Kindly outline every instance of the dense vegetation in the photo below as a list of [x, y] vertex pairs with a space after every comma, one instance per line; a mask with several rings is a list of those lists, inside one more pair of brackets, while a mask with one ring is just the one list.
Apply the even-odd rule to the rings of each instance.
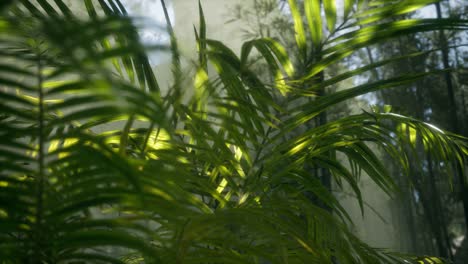
[[[332, 182], [338, 186], [349, 186], [363, 204], [358, 183], [360, 170], [366, 172], [385, 192], [396, 193], [397, 186], [380, 159], [378, 151], [382, 150], [405, 170], [415, 166], [407, 161], [420, 145], [448, 172], [462, 170], [468, 150], [466, 139], [413, 118], [394, 113], [387, 106], [335, 119], [327, 119], [326, 111], [347, 100], [366, 93], [398, 86], [454, 69], [416, 70], [336, 92], [326, 92], [328, 87], [386, 64], [413, 58], [414, 54], [394, 57], [329, 77], [323, 71], [362, 48], [398, 37], [434, 30], [467, 30], [468, 22], [460, 19], [399, 19], [402, 15], [435, 1], [428, 0], [376, 1], [344, 1], [343, 14], [338, 14], [334, 0], [296, 2], [288, 0], [294, 27], [297, 54], [291, 54], [274, 38], [261, 38], [245, 42], [239, 57], [219, 41], [207, 39], [203, 12], [200, 6], [200, 22], [195, 31], [199, 56], [191, 78], [182, 68], [175, 35], [170, 24], [171, 45], [145, 47], [138, 41], [138, 20], [131, 20], [118, 0], [82, 0], [85, 18], [61, 0], [12, 0], [0, 2], [0, 263], [409, 263], [418, 263], [416, 258], [372, 248], [355, 237], [347, 227], [348, 215], [329, 190]], [[169, 88], [160, 86], [145, 54], [150, 49], [170, 50], [172, 57], [172, 82]], [[252, 70], [250, 57], [258, 54], [265, 60], [271, 78], [264, 78]]]
[[[394, 89], [383, 89], [359, 99], [352, 99], [327, 111], [329, 121], [363, 107], [363, 101], [372, 101], [380, 107], [390, 104], [395, 112], [409, 114], [417, 119], [427, 121], [465, 136], [467, 135], [466, 123], [468, 124], [466, 81], [466, 63], [468, 54], [465, 41], [468, 31], [437, 30], [398, 36], [382, 43], [366, 46], [345, 59], [324, 70], [324, 75], [329, 78], [355, 67], [396, 58], [392, 63], [381, 65], [355, 77], [328, 87], [328, 92], [347, 88], [356, 83], [373, 82], [398, 76], [401, 72], [420, 71], [430, 71], [443, 68], [457, 67], [457, 71], [447, 71], [442, 74], [435, 74], [401, 86]], [[357, 216], [357, 231], [365, 240], [377, 238], [377, 242], [401, 251], [416, 252], [422, 255], [438, 255], [456, 259], [460, 263], [465, 263], [463, 255], [466, 250], [467, 240], [460, 244], [465, 236], [467, 217], [464, 213], [468, 205], [466, 186], [461, 173], [457, 173], [454, 182], [447, 181], [447, 171], [425, 151], [420, 143], [415, 149], [415, 157], [409, 157], [410, 171], [407, 176], [390, 160], [384, 160], [385, 165], [402, 192], [390, 200], [390, 206], [381, 203], [389, 199], [365, 199], [376, 195], [370, 186], [361, 188], [368, 212], [363, 219]], [[271, 0], [253, 0], [253, 6], [238, 4], [232, 8], [232, 21], [244, 22], [243, 30], [245, 38], [271, 37], [280, 38], [291, 55], [295, 53], [293, 22], [284, 13], [288, 6]], [[468, 7], [464, 1], [453, 0], [433, 3], [421, 10], [386, 19], [393, 22], [397, 19], [426, 18], [438, 18], [467, 19]], [[352, 199], [353, 195], [339, 190], [335, 193], [340, 201]], [[381, 239], [383, 234], [368, 226], [379, 222], [381, 230], [388, 230], [385, 240]], [[255, 71], [260, 74], [264, 73], [265, 65], [257, 61]], [[355, 209], [347, 201], [344, 205], [353, 218]], [[366, 184], [366, 178], [360, 184]]]

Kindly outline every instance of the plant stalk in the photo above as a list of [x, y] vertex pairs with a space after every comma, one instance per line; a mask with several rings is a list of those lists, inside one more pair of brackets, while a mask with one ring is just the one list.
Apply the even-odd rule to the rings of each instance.
[[45, 180], [45, 161], [44, 154], [45, 144], [44, 133], [45, 129], [44, 112], [45, 114], [44, 105], [44, 98], [42, 68], [43, 70], [42, 62], [41, 53], [42, 52], [38, 51], [37, 71], [38, 71], [37, 81], [38, 95], [38, 108], [39, 106], [38, 119], [38, 173], [36, 177], [36, 198], [35, 233], [34, 232], [35, 238], [34, 259], [39, 262], [41, 258], [41, 253], [43, 249], [42, 246], [44, 242], [43, 217], [44, 184]]

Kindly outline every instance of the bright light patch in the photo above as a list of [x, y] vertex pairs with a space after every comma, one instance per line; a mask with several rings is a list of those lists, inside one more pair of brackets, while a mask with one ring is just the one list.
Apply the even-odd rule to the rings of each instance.
[[157, 196], [159, 196], [164, 199], [168, 201], [174, 201], [174, 200], [170, 195], [163, 191], [159, 189], [155, 188], [149, 188], [148, 191], [153, 194]]
[[155, 150], [168, 149], [171, 147], [170, 142], [169, 144], [170, 139], [170, 135], [169, 134], [166, 130], [162, 129], [158, 129], [153, 131], [150, 135], [147, 146]]
[[7, 218], [8, 216], [8, 215], [7, 211], [6, 211], [2, 209], [0, 209], [0, 218]]
[[224, 190], [227, 185], [227, 183], [228, 183], [226, 179], [223, 178], [220, 184], [218, 185], [217, 189], [216, 189], [219, 194], [221, 194]]
[[299, 143], [291, 149], [288, 153], [288, 155], [293, 155], [299, 152], [305, 148], [309, 143], [308, 141], [304, 141], [300, 143]]
[[57, 150], [59, 148], [60, 142], [59, 140], [52, 140], [50, 143], [49, 147], [48, 152], [52, 152]]
[[415, 144], [416, 142], [417, 133], [415, 129], [411, 126], [406, 125], [408, 124], [403, 123], [399, 125], [398, 130], [401, 135], [403, 135], [407, 134], [407, 135], [409, 139], [411, 144]]

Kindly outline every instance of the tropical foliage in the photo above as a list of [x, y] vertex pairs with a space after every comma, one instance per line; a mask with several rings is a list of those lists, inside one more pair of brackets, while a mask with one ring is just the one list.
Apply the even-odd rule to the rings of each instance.
[[[395, 112], [408, 113], [420, 120], [425, 120], [466, 136], [466, 132], [463, 128], [468, 116], [466, 112], [466, 94], [463, 80], [466, 73], [461, 67], [466, 47], [463, 41], [466, 31], [443, 31], [439, 30], [399, 36], [387, 41], [361, 49], [342, 61], [325, 69], [324, 74], [330, 77], [335, 76], [344, 70], [380, 60], [397, 59], [392, 62], [372, 69], [355, 77], [327, 87], [328, 93], [351, 86], [355, 83], [373, 82], [398, 76], [401, 72], [420, 71], [430, 71], [453, 65], [459, 69], [429, 76], [401, 86], [396, 89], [385, 89], [359, 99], [349, 100], [340, 107], [334, 107], [326, 113], [330, 120], [356, 109], [360, 109], [364, 101], [373, 101], [381, 106], [390, 104]], [[422, 254], [437, 255], [453, 258], [453, 254], [463, 252], [464, 248], [458, 248], [465, 234], [464, 207], [466, 208], [466, 193], [463, 179], [452, 182], [447, 181], [447, 171], [425, 152], [421, 144], [416, 149], [417, 159], [409, 159], [410, 167], [409, 177], [405, 177], [401, 170], [391, 168], [396, 165], [390, 160], [383, 162], [403, 192], [392, 199], [392, 214], [386, 217], [379, 214], [389, 212], [378, 204], [384, 200], [374, 198], [370, 200], [365, 198], [376, 194], [373, 187], [365, 187], [361, 191], [366, 201], [365, 207], [373, 209], [371, 213], [366, 213], [363, 221], [355, 220], [357, 230], [361, 229], [365, 239], [377, 239], [389, 246], [392, 245], [400, 250]], [[295, 53], [293, 22], [289, 17], [284, 15], [288, 7], [271, 0], [253, 0], [253, 6], [238, 4], [232, 10], [232, 20], [246, 24], [243, 28], [244, 36], [248, 39], [267, 36], [279, 38], [291, 55]], [[429, 5], [422, 10], [401, 15], [399, 18], [444, 17], [466, 19], [466, 6], [460, 1], [444, 1]], [[381, 240], [384, 236], [367, 227], [367, 223], [381, 223], [380, 229], [394, 228], [393, 233], [399, 233], [396, 238]], [[344, 205], [353, 217], [355, 209], [349, 207], [349, 194], [338, 190], [335, 194], [346, 197]], [[255, 71], [261, 74], [265, 72], [265, 65], [257, 61]], [[456, 178], [462, 175], [457, 172]], [[404, 58], [398, 57], [412, 54]], [[423, 167], [417, 166], [422, 162]]]
[[[359, 198], [359, 172], [364, 170], [385, 192], [394, 193], [396, 186], [379, 159], [375, 147], [382, 149], [405, 169], [415, 144], [420, 144], [448, 169], [463, 164], [468, 152], [466, 139], [417, 120], [390, 112], [388, 107], [325, 122], [323, 113], [346, 100], [372, 91], [394, 87], [443, 71], [406, 73], [400, 76], [361, 85], [330, 94], [325, 93], [328, 86], [402, 58], [394, 58], [372, 64], [326, 79], [322, 76], [325, 69], [361, 48], [398, 36], [439, 29], [463, 30], [468, 27], [467, 21], [451, 19], [389, 20], [433, 2], [429, 0], [383, 2], [345, 1], [344, 15], [338, 14], [335, 1], [304, 1], [303, 8], [294, 0], [289, 1], [296, 37], [299, 66], [277, 40], [266, 38], [245, 42], [240, 57], [219, 41], [207, 39], [203, 12], [200, 7], [200, 22], [196, 32], [199, 57], [190, 79], [182, 67], [175, 34], [168, 22], [172, 45], [144, 47], [137, 38], [138, 19], [131, 20], [118, 0], [100, 1], [82, 0], [87, 17], [79, 15], [61, 0], [11, 0], [0, 3], [0, 109], [0, 254], [2, 263], [343, 263], [418, 263], [416, 258], [372, 248], [355, 237], [347, 228], [348, 215], [324, 184], [324, 171], [330, 172], [337, 186], [348, 184]], [[161, 88], [145, 54], [148, 49], [166, 49], [172, 52], [172, 85]], [[249, 58], [256, 52], [261, 54], [271, 71], [272, 81], [265, 81], [252, 71]], [[308, 21], [302, 21], [301, 9]]]

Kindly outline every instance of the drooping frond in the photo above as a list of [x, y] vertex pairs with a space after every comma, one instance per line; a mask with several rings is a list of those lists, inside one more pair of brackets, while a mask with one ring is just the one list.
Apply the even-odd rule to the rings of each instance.
[[[457, 20], [423, 20], [388, 22], [389, 19], [434, 1], [400, 1], [367, 7], [359, 1], [345, 1], [344, 17], [338, 14], [335, 1], [304, 1], [305, 18], [301, 13], [300, 1], [289, 1], [299, 50], [302, 57], [302, 67], [296, 67], [293, 58], [278, 40], [267, 38], [245, 42], [238, 56], [222, 42], [206, 38], [206, 22], [200, 4], [200, 27], [195, 30], [199, 55], [193, 79], [183, 76], [175, 35], [171, 32], [171, 45], [145, 47], [140, 43], [137, 31], [138, 18], [130, 19], [119, 0], [100, 1], [84, 0], [79, 13], [60, 0], [2, 1], [0, 10], [0, 254], [6, 263], [24, 262], [69, 263], [73, 262], [108, 263], [330, 263], [417, 263], [416, 259], [372, 248], [355, 237], [348, 228], [349, 215], [315, 173], [318, 168], [330, 171], [339, 186], [344, 181], [350, 185], [362, 206], [363, 202], [357, 170], [362, 169], [385, 191], [393, 193], [396, 187], [381, 161], [375, 147], [381, 148], [405, 168], [414, 147], [419, 143], [438, 160], [449, 166], [462, 165], [468, 152], [466, 139], [414, 119], [387, 112], [361, 113], [314, 126], [309, 123], [334, 105], [359, 95], [408, 83], [433, 73], [411, 73], [317, 97], [314, 92], [385, 64], [418, 55], [414, 54], [375, 63], [317, 82], [317, 75], [329, 66], [363, 47], [399, 36], [428, 30], [449, 29], [466, 29], [468, 22]], [[170, 50], [174, 54], [172, 64], [174, 85], [167, 89], [160, 86], [145, 54], [150, 49]], [[249, 60], [255, 50], [266, 60], [273, 82], [266, 82], [250, 67]]]

